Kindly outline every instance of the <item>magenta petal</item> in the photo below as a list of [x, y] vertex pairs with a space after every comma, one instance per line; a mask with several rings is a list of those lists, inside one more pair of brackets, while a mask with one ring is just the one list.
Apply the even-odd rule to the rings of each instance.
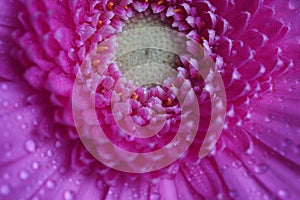
[[[15, 45], [12, 38], [11, 39], [11, 35], [14, 29], [6, 26], [1, 26], [0, 24], [0, 38], [1, 36], [0, 43], [0, 77], [7, 80], [15, 80], [20, 78], [21, 74], [23, 71], [22, 67], [18, 67], [21, 65], [15, 60], [15, 55], [12, 54], [14, 53], [11, 49], [15, 47]], [[1, 20], [0, 23], [1, 25]]]
[[[272, 195], [268, 189], [258, 181], [253, 176], [249, 170], [246, 166], [244, 166], [243, 162], [239, 160], [239, 158], [234, 156], [234, 153], [230, 154], [232, 152], [224, 150], [218, 154], [215, 158], [221, 172], [221, 176], [228, 188], [228, 194], [230, 198], [237, 199], [242, 199], [247, 198], [258, 199], [262, 196], [270, 197], [268, 195]], [[240, 185], [247, 185], [247, 187], [240, 187]], [[256, 192], [250, 191], [255, 188]], [[249, 162], [246, 159], [245, 162]], [[222, 159], [218, 158], [222, 157]]]
[[193, 180], [190, 184], [197, 193], [204, 199], [210, 199], [214, 198], [220, 194], [225, 198], [228, 197], [228, 196], [225, 185], [223, 185], [223, 181], [219, 174], [218, 175], [218, 171], [214, 165], [215, 164], [208, 159], [204, 159], [200, 164], [194, 163], [188, 166], [184, 166], [182, 170], [183, 170], [184, 177], [188, 180]]
[[[300, 3], [296, 0], [279, 1], [265, 0], [233, 0], [175, 1], [171, 0], [159, 1], [106, 0], [102, 1], [59, 1], [21, 0], [0, 2], [0, 137], [0, 199], [111, 199], [139, 199], [144, 200], [167, 199], [281, 199], [288, 198], [297, 200], [300, 196], [298, 187], [300, 146], [299, 103], [300, 26], [298, 22]], [[75, 75], [85, 57], [100, 41], [121, 31], [125, 21], [137, 14], [147, 16], [155, 13], [176, 30], [186, 34], [200, 43], [215, 61], [224, 81], [228, 103], [228, 110], [223, 132], [216, 146], [208, 156], [200, 160], [188, 154], [197, 155], [201, 143], [200, 139], [177, 161], [164, 169], [146, 174], [131, 174], [113, 170], [103, 165], [93, 158], [79, 139], [73, 120], [71, 98]], [[140, 125], [146, 124], [153, 119], [154, 111], [168, 112], [168, 119], [156, 141], [164, 141], [163, 135], [176, 131], [177, 118], [170, 118], [181, 112], [174, 94], [168, 94], [158, 86], [148, 94], [144, 89], [137, 90], [130, 103], [116, 105], [117, 112], [115, 117], [121, 121], [123, 115], [132, 115], [132, 119]], [[129, 92], [128, 88], [120, 86], [117, 93], [110, 93], [121, 73], [117, 65], [112, 63], [107, 71], [110, 76], [102, 76], [98, 92], [95, 96], [96, 106], [103, 129], [118, 133], [114, 139], [125, 147], [144, 145], [137, 142], [115, 126], [113, 115], [109, 108], [111, 95], [119, 100]], [[191, 79], [201, 105], [201, 115], [205, 115], [204, 120], [209, 121], [208, 94], [202, 90], [206, 83], [198, 83], [199, 73], [195, 66], [203, 64], [191, 59], [191, 64], [183, 60], [178, 69], [179, 75], [173, 86], [179, 86], [174, 93], [180, 93], [184, 100], [182, 105], [188, 105], [195, 100], [188, 83], [182, 81], [186, 78]], [[107, 55], [116, 51], [108, 45], [100, 54], [97, 61], [93, 62], [92, 66], [108, 60]], [[88, 105], [83, 95], [80, 105], [84, 111], [81, 117], [89, 124]], [[188, 51], [194, 55], [198, 54], [199, 50], [192, 46], [188, 46]], [[182, 125], [188, 132], [192, 125]], [[144, 142], [150, 147], [157, 144]], [[200, 126], [201, 135], [206, 130]]]
[[243, 41], [252, 48], [252, 49], [257, 51], [258, 50], [268, 41], [268, 37], [265, 35], [261, 33], [256, 30], [252, 30], [248, 32], [243, 36]]
[[144, 3], [137, 1], [136, 0], [133, 4], [133, 6], [138, 12], [142, 12], [146, 10], [149, 6], [149, 3]]
[[299, 87], [299, 80], [296, 78], [289, 78], [290, 75], [280, 80], [278, 87], [275, 93], [266, 95], [262, 100], [256, 103], [253, 110], [252, 117], [252, 121], [247, 123], [247, 130], [254, 135], [257, 139], [277, 152], [283, 156], [300, 165], [299, 157], [300, 137], [300, 126], [298, 122], [300, 117], [299, 112], [299, 105], [297, 87]]
[[18, 82], [14, 83], [10, 82], [1, 82], [0, 85], [0, 106], [1, 104], [0, 114], [1, 116], [8, 113], [12, 112], [16, 110], [20, 107], [22, 107], [28, 104], [28, 97], [35, 92], [28, 85], [23, 82]]
[[57, 41], [61, 46], [63, 49], [68, 50], [73, 47], [74, 40], [73, 31], [67, 28], [59, 28], [54, 34], [54, 36]]
[[152, 195], [149, 191], [151, 187], [150, 186], [143, 178], [143, 176], [141, 176], [134, 180], [122, 180], [123, 176], [118, 178], [118, 183], [114, 186], [110, 187], [108, 191], [108, 196], [107, 194], [106, 199], [110, 200], [119, 199], [125, 199], [129, 197], [129, 196], [132, 197], [143, 200], [147, 200]]
[[58, 70], [53, 70], [49, 75], [46, 83], [46, 87], [55, 94], [68, 97], [71, 93], [72, 87], [73, 89], [73, 84], [71, 78], [66, 75], [65, 73], [61, 72]]

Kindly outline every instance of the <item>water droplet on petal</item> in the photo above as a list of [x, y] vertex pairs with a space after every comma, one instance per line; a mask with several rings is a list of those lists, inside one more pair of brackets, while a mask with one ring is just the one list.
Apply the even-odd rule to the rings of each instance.
[[12, 156], [12, 153], [13, 152], [9, 151], [5, 153], [6, 157], [8, 157], [8, 158]]
[[229, 196], [234, 199], [238, 196], [238, 195], [237, 191], [234, 190], [229, 192]]
[[160, 199], [160, 195], [156, 193], [152, 193], [154, 194], [150, 194], [150, 200], [159, 200]]
[[27, 129], [28, 125], [27, 127], [27, 123], [26, 125], [25, 123], [21, 125], [21, 127], [23, 130]]
[[78, 179], [74, 182], [78, 185], [79, 185], [83, 182], [79, 179]]
[[232, 164], [232, 166], [236, 168], [240, 168], [242, 165], [241, 161], [234, 161]]
[[218, 200], [222, 200], [224, 197], [225, 196], [221, 193], [219, 193], [218, 192], [217, 197]]
[[32, 168], [35, 170], [36, 170], [40, 167], [39, 166], [38, 162], [33, 162], [32, 164]]
[[17, 120], [20, 121], [23, 119], [22, 115], [18, 114], [20, 115], [17, 115]]
[[262, 174], [266, 172], [268, 170], [268, 166], [264, 164], [259, 164], [254, 167], [254, 171], [258, 174]]
[[1, 84], [1, 89], [5, 91], [5, 90], [9, 89], [8, 88], [7, 84]]
[[280, 198], [281, 199], [285, 199], [289, 198], [290, 195], [289, 194], [286, 190], [282, 189], [280, 189], [280, 191], [279, 189], [277, 193]]
[[32, 122], [32, 123], [34, 126], [38, 126], [38, 122], [37, 119], [34, 119]]
[[287, 98], [286, 96], [282, 96], [279, 98], [279, 102], [282, 102], [288, 99]]
[[289, 138], [285, 138], [282, 142], [283, 143], [281, 143], [283, 147], [291, 146], [292, 142]]
[[293, 149], [296, 154], [300, 154], [300, 145], [297, 145], [296, 147], [295, 145]]
[[26, 150], [31, 153], [32, 151], [33, 153], [36, 149], [36, 145], [34, 141], [32, 140], [28, 140], [27, 142], [26, 140], [25, 146]]
[[70, 190], [64, 192], [64, 199], [66, 200], [70, 200], [74, 199], [75, 195], [76, 194], [72, 191], [68, 191]]
[[138, 194], [136, 193], [134, 193], [133, 196], [134, 199], [138, 199]]
[[3, 101], [2, 105], [4, 106], [2, 107], [7, 107], [8, 106], [8, 102], [7, 101]]
[[256, 162], [256, 160], [252, 158], [248, 160], [248, 164], [251, 165], [255, 164]]
[[18, 108], [19, 107], [19, 103], [16, 102], [12, 105], [16, 108]]
[[50, 180], [49, 179], [46, 183], [46, 187], [50, 189], [53, 189], [56, 185], [56, 183], [54, 181]]
[[9, 173], [4, 173], [3, 175], [3, 179], [7, 180], [11, 178], [9, 177], [11, 177]]
[[44, 195], [45, 193], [45, 189], [40, 189], [39, 193], [40, 195]]
[[47, 151], [47, 156], [50, 157], [54, 156], [53, 155], [52, 151], [50, 150]]
[[298, 8], [299, 6], [298, 2], [296, 1], [298, 0], [289, 0], [289, 1], [288, 5], [290, 10], [294, 10]]
[[20, 179], [24, 180], [28, 179], [29, 175], [29, 174], [26, 170], [22, 170], [19, 175]]
[[66, 173], [66, 168], [65, 167], [61, 167], [59, 170], [60, 173], [62, 174]]
[[62, 144], [59, 140], [55, 142], [55, 147], [58, 149], [62, 148]]
[[0, 194], [4, 196], [5, 196], [9, 195], [11, 190], [9, 185], [7, 184], [3, 184], [2, 186], [1, 184], [0, 190]]

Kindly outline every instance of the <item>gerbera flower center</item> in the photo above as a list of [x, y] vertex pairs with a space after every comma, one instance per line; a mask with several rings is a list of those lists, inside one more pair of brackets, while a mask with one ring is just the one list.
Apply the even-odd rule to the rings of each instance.
[[[210, 151], [219, 135], [225, 115], [224, 89], [220, 76], [213, 67], [211, 58], [205, 54], [200, 44], [187, 35], [170, 28], [169, 24], [175, 25], [160, 15], [152, 15], [146, 11], [142, 13], [136, 13], [126, 21], [115, 22], [117, 34], [109, 35], [92, 50], [81, 67], [76, 80], [73, 92], [73, 111], [77, 130], [81, 140], [94, 157], [106, 165], [115, 169], [126, 172], [143, 173], [159, 170], [174, 162], [186, 152], [193, 143], [199, 150], [199, 143], [194, 143], [196, 135], [205, 141], [199, 152], [199, 157], [203, 157]], [[213, 109], [212, 114], [207, 110], [207, 115], [212, 117], [211, 121], [219, 127], [212, 132], [211, 124], [201, 124], [199, 109], [204, 93], [209, 96], [213, 96], [211, 105], [207, 105], [208, 110]], [[206, 139], [206, 134], [199, 131], [198, 127], [203, 127], [210, 139]], [[84, 98], [87, 105], [82, 106]], [[196, 158], [197, 151], [192, 155]], [[171, 12], [177, 13], [178, 9]]]
[[[178, 65], [179, 61], [178, 55], [175, 53], [180, 51], [182, 44], [177, 41], [174, 37], [174, 33], [170, 33], [171, 30], [167, 22], [160, 19], [159, 16], [153, 15], [138, 14], [125, 23], [122, 33], [117, 38], [117, 44], [116, 51], [118, 56], [116, 60], [120, 70], [126, 78], [133, 81], [137, 85], [144, 83], [150, 83], [163, 84], [163, 81], [173, 73], [174, 73]], [[171, 49], [177, 52], [174, 52], [167, 51]]]

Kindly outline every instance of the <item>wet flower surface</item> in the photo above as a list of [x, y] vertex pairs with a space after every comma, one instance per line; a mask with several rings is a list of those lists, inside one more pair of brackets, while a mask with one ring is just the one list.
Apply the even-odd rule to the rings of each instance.
[[[1, 139], [0, 164], [0, 199], [195, 199], [300, 199], [300, 126], [299, 122], [300, 74], [300, 2], [296, 0], [252, 0], [174, 1], [170, 0], [138, 1], [81, 1], [1, 0], [0, 23], [0, 128]], [[213, 108], [210, 103], [213, 98], [209, 94], [205, 77], [200, 76], [193, 59], [159, 50], [147, 49], [134, 51], [109, 64], [95, 91], [95, 108], [99, 124], [113, 143], [125, 149], [136, 152], [147, 152], [159, 149], [172, 140], [186, 116], [175, 93], [183, 94], [185, 102], [193, 102], [187, 91], [194, 89], [201, 114], [196, 135], [189, 149], [173, 163], [161, 169], [145, 173], [134, 173], [124, 172], [108, 167], [97, 160], [81, 141], [74, 120], [72, 102], [72, 93], [78, 73], [91, 74], [85, 66], [87, 57], [94, 49], [99, 57], [90, 60], [91, 72], [101, 70], [101, 65], [123, 45], [132, 47], [135, 36], [122, 38], [111, 44], [99, 46], [107, 38], [131, 29], [154, 25], [175, 30], [199, 43], [213, 61], [222, 78], [226, 93], [226, 117], [219, 140], [207, 157], [199, 158], [198, 153], [209, 125]], [[118, 123], [124, 113], [130, 115], [132, 121], [141, 126], [160, 121], [155, 113], [163, 110], [166, 121], [158, 134], [149, 138], [136, 138], [125, 134]], [[132, 85], [132, 80], [142, 80], [153, 77], [161, 80], [160, 85], [147, 85], [134, 90], [127, 102], [116, 108], [122, 112], [113, 116], [110, 104], [111, 99], [120, 100]], [[170, 71], [152, 64], [145, 66], [141, 71], [130, 71], [132, 66], [154, 60], [170, 66], [178, 72], [172, 82], [168, 83]], [[157, 37], [142, 31], [139, 35], [156, 40], [163, 45], [181, 44], [166, 37]], [[78, 99], [82, 111], [80, 115], [87, 125], [90, 121], [90, 113], [86, 109], [85, 98]], [[186, 50], [192, 54], [197, 54], [197, 49], [187, 45]], [[113, 90], [124, 73], [127, 80], [122, 82]], [[187, 135], [193, 126], [186, 124]], [[130, 127], [126, 122], [124, 127]]]

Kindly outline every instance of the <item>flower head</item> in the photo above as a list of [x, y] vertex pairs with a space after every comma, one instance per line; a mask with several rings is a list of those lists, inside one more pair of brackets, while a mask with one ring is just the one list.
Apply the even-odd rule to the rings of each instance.
[[[300, 36], [298, 23], [300, 4], [295, 0], [284, 2], [279, 0], [191, 1], [156, 0], [134, 1], [129, 0], [115, 1], [108, 0], [72, 1], [29, 1], [18, 0], [0, 3], [3, 8], [0, 15], [0, 94], [1, 141], [0, 162], [0, 199], [219, 199], [297, 199], [300, 195], [297, 185], [300, 179], [300, 154], [298, 114], [300, 50], [299, 46]], [[117, 146], [131, 152], [145, 153], [161, 149], [176, 137], [181, 130], [189, 144], [172, 163], [145, 173], [123, 172], [114, 167], [123, 154], [113, 157], [103, 141], [98, 141], [94, 151], [87, 144], [80, 133], [88, 133], [84, 136], [92, 141], [99, 140], [92, 116], [89, 101], [94, 103], [95, 118], [108, 139]], [[211, 124], [219, 122], [213, 113], [217, 107], [226, 111], [221, 128], [222, 132], [217, 143], [202, 157], [198, 155], [206, 141], [205, 137]], [[215, 102], [210, 87], [222, 89], [223, 85], [227, 97]], [[160, 28], [166, 28], [184, 36], [190, 40], [182, 43], [180, 37], [174, 39]], [[223, 83], [216, 86], [208, 67], [213, 63], [213, 74], [219, 74]], [[136, 165], [134, 156], [125, 158], [133, 162], [122, 163], [130, 169], [136, 169], [144, 163]], [[161, 49], [149, 48], [137, 48], [140, 43], [146, 44], [148, 40], [153, 44], [161, 45]], [[112, 161], [112, 168], [97, 160], [99, 151], [102, 156]], [[182, 149], [166, 153], [171, 157]], [[153, 34], [148, 27], [159, 27]], [[155, 79], [155, 84], [140, 84]], [[149, 157], [154, 163], [161, 158]], [[165, 50], [172, 47], [177, 54]], [[76, 93], [76, 86], [80, 86], [80, 93]], [[145, 132], [151, 137], [140, 137]], [[187, 137], [194, 129], [196, 134]], [[150, 124], [150, 129], [143, 129]]]

